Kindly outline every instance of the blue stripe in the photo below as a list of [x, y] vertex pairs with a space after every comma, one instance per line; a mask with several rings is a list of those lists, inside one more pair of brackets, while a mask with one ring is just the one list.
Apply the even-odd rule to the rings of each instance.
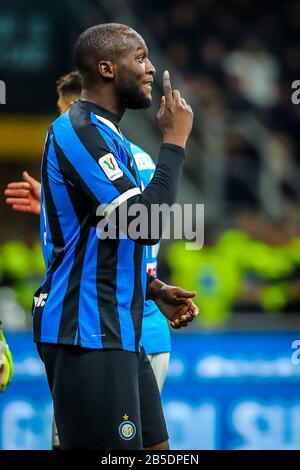
[[116, 283], [117, 285], [116, 294], [118, 301], [118, 309], [122, 344], [127, 350], [135, 351], [135, 334], [134, 327], [130, 311], [130, 306], [132, 301], [134, 290], [134, 285], [133, 281], [134, 277], [134, 242], [128, 243], [128, 239], [121, 239], [119, 244], [118, 253], [118, 259], [122, 259], [122, 270], [120, 267], [120, 263], [118, 263], [117, 270]]
[[[80, 327], [80, 344], [84, 346], [92, 344], [102, 349], [101, 329], [99, 312], [98, 308], [97, 289], [96, 277], [97, 273], [97, 259], [98, 239], [96, 233], [96, 228], [92, 227], [89, 232], [89, 236], [87, 244], [80, 287], [79, 311], [78, 316]], [[81, 295], [83, 291], [85, 295]]]
[[[75, 170], [85, 182], [99, 203], [106, 204], [111, 202], [119, 196], [120, 194], [109, 180], [101, 169], [99, 165], [89, 153], [81, 142], [73, 128], [69, 116], [69, 111], [54, 122], [53, 127], [55, 137], [58, 144]], [[99, 148], [99, 159], [101, 155]]]
[[78, 329], [77, 329], [74, 341], [74, 345], [77, 345], [78, 337]]

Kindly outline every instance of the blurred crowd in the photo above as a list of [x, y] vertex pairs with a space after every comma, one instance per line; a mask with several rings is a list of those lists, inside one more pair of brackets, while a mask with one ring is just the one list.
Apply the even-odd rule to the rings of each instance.
[[[163, 272], [169, 273], [172, 282], [197, 291], [202, 323], [209, 325], [220, 325], [228, 319], [232, 312], [265, 313], [272, 315], [300, 312], [300, 115], [300, 107], [292, 103], [292, 82], [300, 78], [300, 2], [291, 0], [284, 2], [241, 0], [229, 0], [223, 3], [217, 0], [153, 1], [149, 3], [130, 0], [131, 6], [147, 30], [151, 33], [174, 67], [179, 71], [192, 98], [198, 130], [199, 156], [209, 151], [209, 158], [217, 162], [211, 172], [222, 172], [221, 179], [211, 181], [222, 185], [223, 194], [216, 190], [216, 198], [222, 196], [223, 220], [227, 229], [206, 230], [204, 249], [197, 251], [186, 251], [184, 242], [173, 243], [162, 263]], [[190, 176], [201, 190], [205, 185], [206, 169], [200, 156], [198, 170], [193, 166]], [[223, 159], [217, 155], [222, 152]]]
[[300, 220], [295, 217], [278, 220], [267, 219], [259, 212], [255, 210], [246, 210], [237, 216], [231, 228], [214, 237], [212, 230], [206, 230], [204, 245], [202, 249], [195, 251], [187, 251], [184, 241], [175, 242], [167, 251], [166, 262], [162, 262], [162, 268], [164, 273], [173, 284], [182, 286], [187, 289], [197, 291], [198, 295], [195, 300], [200, 309], [200, 323], [207, 326], [222, 326], [230, 317], [232, 313], [267, 314], [271, 316], [283, 314], [294, 314], [300, 312]]
[[[281, 195], [288, 202], [299, 204], [300, 194], [297, 182], [300, 160], [300, 107], [291, 103], [292, 82], [300, 78], [300, 2], [291, 0], [284, 2], [241, 0], [230, 0], [223, 2], [216, 0], [159, 1], [145, 2], [130, 0], [130, 4], [139, 18], [154, 37], [173, 65], [182, 75], [194, 101], [199, 105], [195, 110], [203, 130], [203, 140], [208, 126], [219, 128], [223, 124], [225, 128], [224, 144], [225, 164], [225, 186], [226, 198], [229, 205], [253, 205], [257, 203], [259, 188], [259, 176], [263, 160], [263, 154], [267, 153], [270, 160], [270, 168], [277, 178]], [[258, 145], [258, 135], [248, 139], [231, 125], [234, 120], [239, 122], [242, 116], [249, 117], [249, 113], [258, 119], [269, 133], [265, 146]]]
[[[187, 162], [186, 173], [200, 190], [202, 202], [210, 207], [203, 191], [210, 173], [218, 173], [222, 162], [222, 180], [212, 180], [212, 189], [222, 201], [224, 213], [216, 212], [222, 223], [215, 229], [206, 227], [204, 248], [197, 251], [186, 251], [184, 241], [174, 243], [167, 249], [162, 249], [160, 271], [162, 279], [199, 292], [196, 301], [200, 308], [200, 322], [207, 325], [223, 325], [233, 312], [264, 313], [275, 315], [300, 312], [300, 186], [298, 182], [300, 174], [300, 107], [292, 103], [292, 82], [300, 79], [300, 4], [298, 0], [283, 2], [244, 0], [230, 0], [223, 2], [216, 0], [172, 0], [144, 2], [137, 0], [127, 0], [138, 19], [152, 35], [175, 69], [180, 73], [193, 100], [193, 106], [198, 133], [195, 137], [199, 150], [199, 162]], [[32, 296], [44, 273], [44, 266], [38, 241], [33, 237], [29, 244], [25, 242], [26, 222], [19, 231], [19, 214], [12, 216], [9, 209], [0, 207], [0, 219], [11, 223], [3, 224], [0, 251], [0, 316], [7, 328], [23, 328], [29, 325]], [[16, 176], [20, 163], [13, 160], [2, 165], [0, 183], [3, 187]], [[207, 172], [203, 156], [207, 151], [213, 167]], [[279, 199], [275, 199], [269, 175], [279, 191]], [[266, 210], [272, 205], [279, 209], [275, 214]], [[101, 9], [101, 2], [92, 1], [93, 5]], [[222, 183], [223, 193], [219, 191], [218, 183]], [[262, 200], [272, 202], [262, 207]], [[223, 161], [219, 159], [218, 152], [223, 154]], [[42, 85], [40, 92], [45, 95]], [[16, 231], [20, 239], [15, 239]]]
[[[233, 313], [266, 314], [272, 316], [300, 313], [300, 219], [295, 216], [279, 220], [275, 220], [264, 217], [259, 211], [251, 210], [242, 211], [234, 220], [231, 227], [216, 236], [212, 229], [206, 228], [204, 247], [199, 250], [187, 251], [185, 241], [178, 241], [162, 248], [159, 264], [159, 277], [165, 281], [197, 292], [196, 302], [200, 309], [199, 320], [202, 326], [217, 327], [225, 325]], [[30, 246], [20, 239], [3, 243], [0, 249], [0, 314], [6, 329], [23, 329], [29, 327], [31, 322], [31, 308], [33, 295], [45, 272], [39, 241], [33, 242]]]
[[23, 239], [7, 241], [0, 246], [0, 316], [5, 330], [22, 330], [31, 328], [31, 310], [34, 292], [35, 292], [45, 274], [45, 267], [38, 235], [29, 245]]

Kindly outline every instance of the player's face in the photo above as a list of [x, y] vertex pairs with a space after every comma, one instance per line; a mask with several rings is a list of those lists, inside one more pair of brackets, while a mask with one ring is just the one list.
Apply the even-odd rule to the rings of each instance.
[[151, 92], [152, 90], [153, 76], [155, 72], [155, 68], [154, 67], [148, 58], [148, 50], [145, 43], [141, 37], [137, 36], [132, 38], [129, 50], [119, 60], [117, 66], [117, 73], [115, 77], [116, 91], [119, 97], [126, 108], [133, 109], [140, 109], [149, 107], [152, 102]]
[[68, 100], [66, 96], [60, 93], [58, 95], [57, 107], [58, 105], [59, 114], [61, 115], [68, 111], [68, 110], [70, 106], [68, 102]]
[[67, 95], [60, 93], [58, 95], [57, 107], [58, 105], [59, 114], [61, 115], [68, 111], [69, 109], [72, 105], [79, 97], [80, 96], [74, 95], [65, 94]]

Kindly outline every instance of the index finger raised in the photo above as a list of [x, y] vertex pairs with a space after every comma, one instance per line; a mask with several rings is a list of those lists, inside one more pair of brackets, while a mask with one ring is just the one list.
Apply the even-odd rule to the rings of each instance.
[[172, 89], [170, 79], [170, 75], [168, 71], [164, 71], [163, 78], [163, 92], [166, 99], [166, 104], [168, 105], [172, 103], [173, 102]]

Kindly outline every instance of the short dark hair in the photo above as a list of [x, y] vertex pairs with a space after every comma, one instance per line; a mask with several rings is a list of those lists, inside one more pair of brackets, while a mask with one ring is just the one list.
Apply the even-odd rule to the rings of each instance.
[[57, 89], [57, 93], [64, 95], [68, 94], [73, 95], [80, 95], [81, 93], [82, 86], [81, 81], [81, 76], [79, 72], [77, 71], [73, 71], [60, 77], [58, 79], [56, 82]]
[[91, 27], [82, 33], [77, 40], [75, 46], [75, 62], [80, 72], [85, 83], [92, 83], [99, 77], [97, 67], [100, 61], [105, 60], [116, 61], [118, 57], [128, 50], [130, 43], [130, 39], [135, 36], [139, 36], [137, 32], [128, 26], [117, 23], [106, 23]]

